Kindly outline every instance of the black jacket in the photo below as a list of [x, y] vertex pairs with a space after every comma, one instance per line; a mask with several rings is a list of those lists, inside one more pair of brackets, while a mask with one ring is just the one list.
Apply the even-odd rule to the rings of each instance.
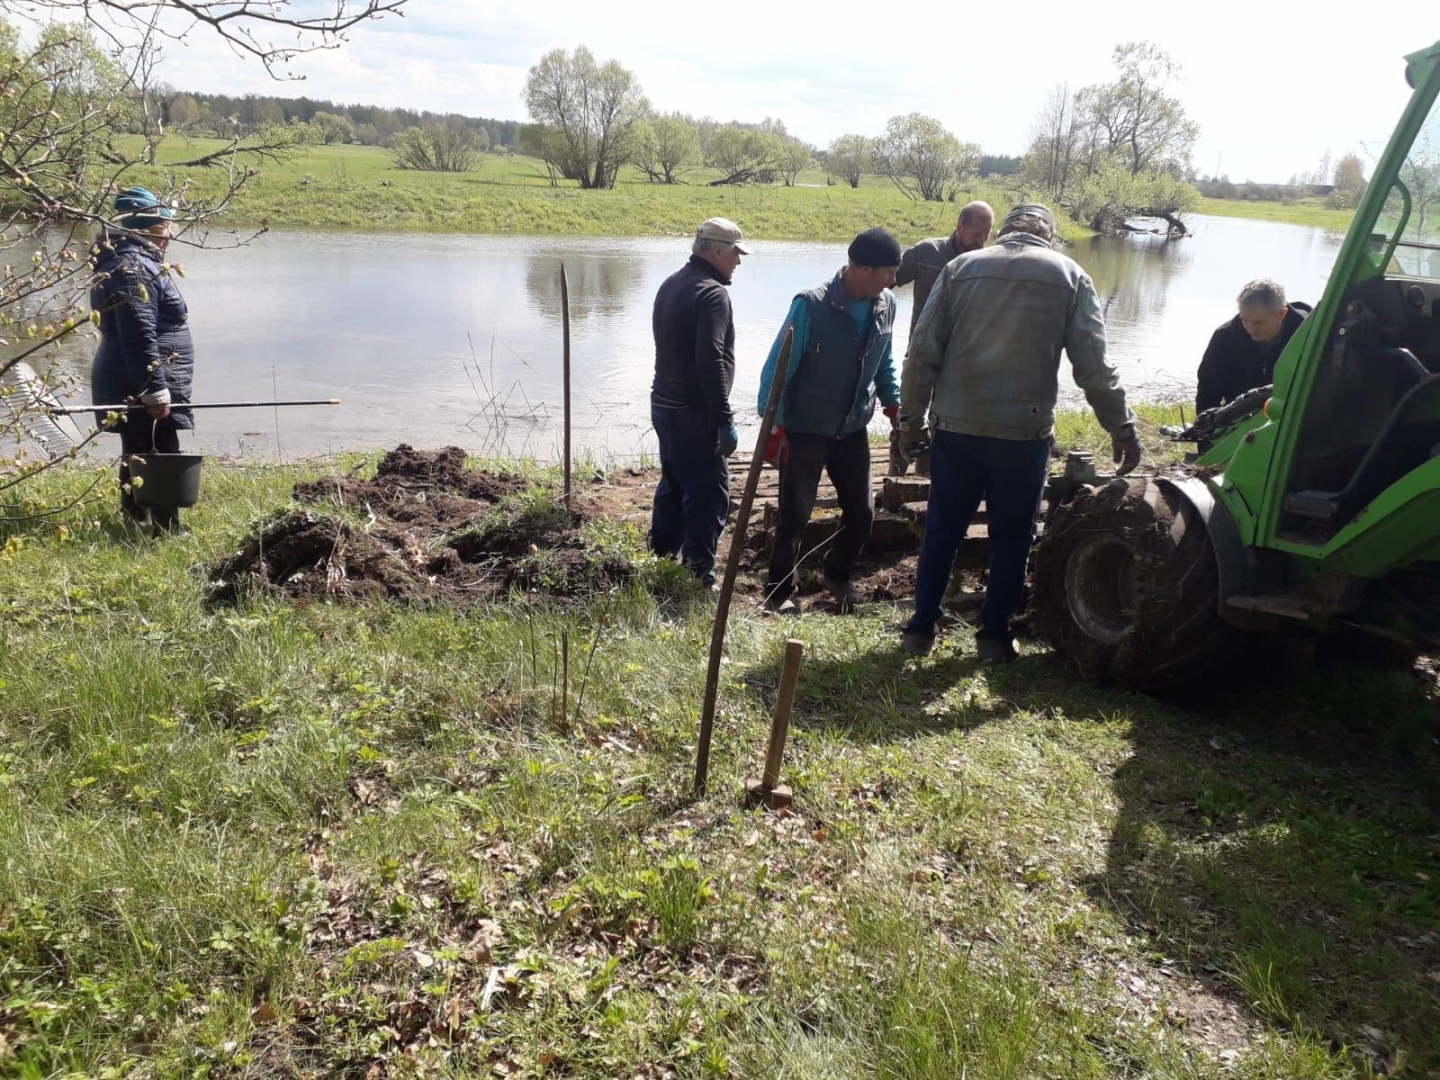
[[656, 294], [652, 320], [657, 359], [651, 401], [654, 407], [705, 410], [716, 427], [731, 425], [733, 418], [728, 398], [734, 379], [734, 330], [731, 304], [727, 289], [728, 281], [707, 261], [693, 254], [685, 266], [665, 280]]
[[[139, 401], [140, 394], [169, 389], [176, 427], [193, 428], [193, 414], [182, 406], [191, 401], [194, 354], [187, 307], [171, 275], [163, 269], [159, 250], [145, 240], [117, 233], [97, 243], [92, 262], [96, 274], [90, 292], [91, 309], [99, 313], [100, 342], [93, 361], [91, 375], [92, 402], [99, 405]], [[104, 414], [97, 412], [97, 422], [103, 423]]]
[[1255, 342], [1244, 329], [1238, 314], [1214, 332], [1199, 367], [1196, 409], [1201, 412], [1235, 399], [1246, 391], [1272, 383], [1276, 361], [1300, 325], [1312, 310], [1310, 305], [1292, 301], [1276, 340], [1262, 345]]

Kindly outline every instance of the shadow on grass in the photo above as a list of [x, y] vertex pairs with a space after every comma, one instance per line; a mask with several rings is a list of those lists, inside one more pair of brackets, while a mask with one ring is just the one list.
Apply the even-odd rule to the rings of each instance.
[[[892, 641], [861, 651], [828, 656], [825, 649], [805, 656], [795, 697], [792, 730], [826, 731], [860, 743], [896, 742], [927, 734], [964, 731], [1013, 714], [1016, 691], [1059, 670], [1049, 655], [1028, 655], [999, 668], [979, 662], [968, 639], [943, 637], [932, 656], [917, 659], [901, 651], [898, 629]], [[741, 673], [741, 681], [771, 710], [778, 691], [780, 666], [778, 654]]]
[[1115, 775], [1115, 791], [1122, 804], [1103, 871], [1088, 883], [1093, 896], [1110, 905], [1172, 963], [1179, 963], [1269, 1024], [1350, 1049], [1377, 1072], [1440, 1070], [1440, 711], [1436, 684], [1409, 673], [1341, 668], [1289, 678], [1282, 687], [1225, 691], [1206, 702], [1189, 702], [1134, 719], [1133, 755]]

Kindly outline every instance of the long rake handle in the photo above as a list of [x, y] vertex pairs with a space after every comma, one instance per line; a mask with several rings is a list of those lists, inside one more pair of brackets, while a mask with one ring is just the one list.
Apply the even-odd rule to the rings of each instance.
[[764, 453], [787, 378], [793, 339], [793, 329], [787, 328], [785, 334], [743, 493], [732, 532], [730, 548], [714, 620], [698, 741], [694, 783], [695, 796], [704, 796], [707, 787], [709, 758], [718, 692], [719, 672], [730, 605], [743, 552], [751, 509], [764, 461]]
[[[340, 399], [317, 399], [309, 400], [200, 403], [172, 403], [171, 408], [200, 409], [261, 408], [298, 406], [334, 406], [342, 404]], [[79, 413], [142, 410], [150, 407], [142, 403], [77, 406], [40, 406], [44, 411], [59, 414], [77, 414]]]

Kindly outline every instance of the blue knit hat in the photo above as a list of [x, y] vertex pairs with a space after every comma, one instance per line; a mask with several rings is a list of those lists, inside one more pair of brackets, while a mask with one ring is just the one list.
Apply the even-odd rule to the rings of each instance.
[[173, 211], [162, 203], [154, 193], [141, 187], [132, 187], [123, 190], [116, 195], [114, 202], [114, 210], [120, 215], [116, 222], [122, 229], [145, 229], [173, 217]]

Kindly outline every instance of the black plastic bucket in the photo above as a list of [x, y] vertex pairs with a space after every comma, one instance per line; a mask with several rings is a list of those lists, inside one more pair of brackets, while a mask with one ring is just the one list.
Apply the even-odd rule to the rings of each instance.
[[149, 507], [192, 507], [198, 501], [201, 471], [204, 455], [148, 453], [129, 456], [129, 466], [134, 500], [139, 505]]

